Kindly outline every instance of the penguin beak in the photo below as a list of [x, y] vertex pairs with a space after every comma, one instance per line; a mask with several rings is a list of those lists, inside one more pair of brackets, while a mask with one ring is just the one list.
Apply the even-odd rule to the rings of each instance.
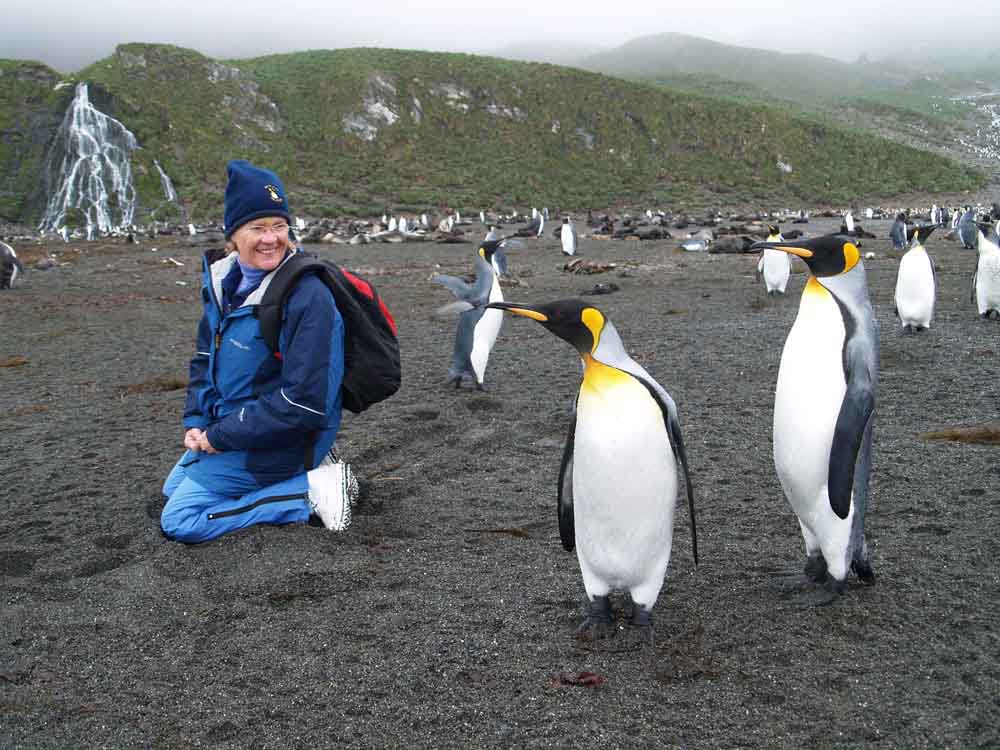
[[494, 302], [486, 305], [487, 309], [495, 309], [504, 310], [520, 316], [526, 317], [542, 323], [549, 322], [548, 316], [530, 306], [522, 305], [514, 303]]
[[785, 252], [805, 259], [813, 257], [814, 253], [806, 247], [800, 246], [794, 243], [770, 242], [757, 242], [752, 245], [750, 249], [761, 251], [768, 248]]

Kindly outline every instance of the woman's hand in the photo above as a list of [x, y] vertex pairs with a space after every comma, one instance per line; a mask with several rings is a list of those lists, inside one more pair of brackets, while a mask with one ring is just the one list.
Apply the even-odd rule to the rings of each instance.
[[200, 428], [190, 428], [185, 433], [183, 442], [186, 449], [197, 452], [201, 450], [200, 441], [204, 433]]
[[202, 431], [198, 441], [199, 449], [209, 454], [214, 454], [218, 452], [210, 443], [207, 437], [207, 432]]

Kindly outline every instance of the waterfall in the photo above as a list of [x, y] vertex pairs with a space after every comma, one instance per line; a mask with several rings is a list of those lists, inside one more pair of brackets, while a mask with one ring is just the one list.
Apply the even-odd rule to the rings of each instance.
[[162, 168], [158, 161], [154, 159], [154, 164], [161, 178], [161, 183], [165, 196], [166, 200], [173, 203], [177, 203], [177, 196], [171, 181], [169, 177]]
[[54, 188], [39, 227], [40, 231], [57, 231], [67, 223], [67, 214], [73, 212], [77, 220], [85, 223], [88, 238], [118, 230], [127, 229], [132, 223], [136, 202], [136, 194], [132, 177], [130, 153], [138, 147], [135, 136], [119, 121], [97, 110], [90, 102], [87, 83], [79, 83], [76, 88], [75, 96], [62, 121], [46, 161], [46, 176]]

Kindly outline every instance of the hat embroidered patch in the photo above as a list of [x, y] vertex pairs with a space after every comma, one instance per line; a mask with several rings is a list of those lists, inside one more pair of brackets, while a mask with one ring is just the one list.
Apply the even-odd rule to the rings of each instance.
[[278, 188], [270, 184], [265, 185], [265, 189], [272, 201], [279, 203], [284, 202], [278, 190]]

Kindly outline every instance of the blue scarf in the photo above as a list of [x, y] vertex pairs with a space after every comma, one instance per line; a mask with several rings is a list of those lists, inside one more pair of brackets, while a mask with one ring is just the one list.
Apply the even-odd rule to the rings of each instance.
[[243, 264], [241, 261], [237, 260], [240, 269], [242, 274], [242, 278], [236, 291], [236, 295], [245, 298], [251, 291], [257, 287], [268, 272], [267, 270], [254, 268]]

